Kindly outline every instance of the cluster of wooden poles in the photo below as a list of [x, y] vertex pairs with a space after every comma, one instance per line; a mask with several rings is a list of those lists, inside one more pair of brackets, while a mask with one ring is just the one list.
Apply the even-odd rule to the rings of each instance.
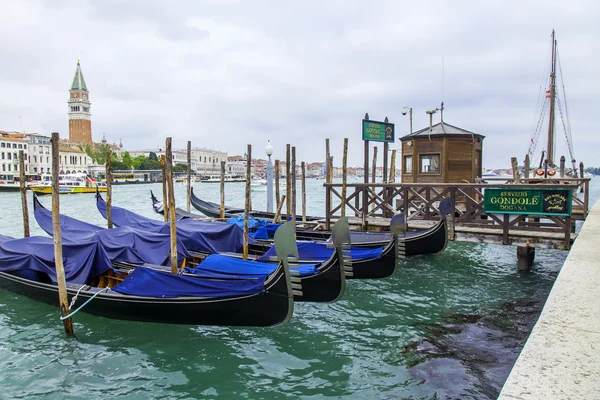
[[[55, 263], [59, 293], [59, 304], [66, 334], [70, 336], [74, 336], [72, 320], [69, 316], [69, 307], [62, 253], [62, 238], [60, 226], [59, 167], [59, 134], [54, 132], [51, 139], [52, 151], [52, 214]], [[168, 137], [166, 141], [166, 151], [161, 160], [163, 171], [163, 210], [165, 221], [170, 221], [171, 247], [170, 257], [172, 273], [177, 273], [176, 220], [175, 199], [173, 187], [172, 164], [172, 138]], [[280, 160], [275, 160], [275, 194], [277, 201], [277, 210], [275, 214], [274, 223], [279, 219], [285, 201], [287, 217], [294, 216], [291, 220], [295, 226], [296, 206], [296, 148], [287, 143], [286, 148], [286, 193], [280, 196], [279, 183]], [[252, 208], [251, 201], [251, 172], [252, 146], [248, 143], [247, 154], [245, 200], [243, 258], [248, 259], [248, 234], [249, 212]], [[19, 153], [20, 165], [20, 188], [22, 204], [24, 227], [24, 237], [30, 236], [26, 188], [24, 153], [22, 149]], [[106, 159], [106, 182], [107, 188], [106, 209], [108, 228], [112, 228], [112, 184], [111, 159], [110, 152]], [[191, 141], [187, 142], [187, 211], [191, 212]], [[348, 138], [344, 138], [342, 204], [345, 203], [346, 194]], [[225, 209], [224, 181], [225, 173], [225, 161], [221, 161], [220, 204], [220, 217], [224, 219]], [[302, 222], [306, 224], [306, 207], [305, 162], [301, 162], [302, 202]], [[326, 139], [326, 182], [331, 184], [333, 175], [333, 159], [330, 155], [329, 139]], [[375, 147], [372, 178], [375, 182], [375, 166], [377, 150]], [[390, 174], [393, 178], [395, 150], [392, 154], [392, 166]], [[345, 210], [342, 206], [340, 215], [345, 216]]]

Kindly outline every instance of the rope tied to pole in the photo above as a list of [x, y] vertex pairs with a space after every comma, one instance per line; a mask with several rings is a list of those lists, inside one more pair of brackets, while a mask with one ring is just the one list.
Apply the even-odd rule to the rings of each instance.
[[[110, 289], [107, 285], [107, 287], [97, 292], [79, 307], [72, 313], [66, 316], [61, 316], [60, 319], [62, 321], [71, 318], [76, 314], [95, 298], [98, 295], [106, 291], [110, 290]], [[80, 288], [72, 300], [70, 305], [69, 306], [69, 311], [74, 304], [80, 292], [87, 285], [85, 285], [81, 287]]]

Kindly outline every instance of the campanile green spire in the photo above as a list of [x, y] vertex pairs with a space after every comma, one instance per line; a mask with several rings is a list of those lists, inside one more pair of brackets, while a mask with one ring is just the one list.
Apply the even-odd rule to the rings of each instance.
[[75, 74], [72, 85], [71, 90], [83, 90], [87, 91], [87, 89], [81, 70], [80, 64], [80, 60], [78, 58], [77, 66]]

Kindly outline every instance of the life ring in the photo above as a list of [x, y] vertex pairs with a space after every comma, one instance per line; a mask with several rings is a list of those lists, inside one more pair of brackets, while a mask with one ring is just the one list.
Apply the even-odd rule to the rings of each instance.
[[556, 171], [551, 169], [548, 170], [548, 175], [550, 176], [554, 176], [556, 173]]
[[0, 181], [0, 184], [5, 184], [5, 182], [4, 181]]
[[536, 175], [541, 176], [545, 175], [544, 174], [544, 170], [542, 169], [537, 169], [536, 171]]

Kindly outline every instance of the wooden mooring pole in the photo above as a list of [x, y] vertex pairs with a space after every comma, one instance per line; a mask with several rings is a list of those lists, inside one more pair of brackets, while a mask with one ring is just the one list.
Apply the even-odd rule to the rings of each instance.
[[[365, 185], [362, 190], [362, 213], [361, 230], [367, 230], [368, 199], [369, 197], [367, 189]], [[364, 139], [364, 161], [363, 159], [364, 167], [364, 173], [363, 171], [364, 179], [364, 183], [367, 184], [369, 183], [369, 141]], [[364, 119], [369, 121], [369, 116], [366, 112]]]
[[[373, 151], [372, 170], [372, 183], [375, 184], [376, 182], [376, 166], [378, 149], [375, 145]], [[374, 201], [370, 209], [374, 210], [376, 206]], [[375, 191], [375, 186], [372, 186], [373, 191]]]
[[527, 179], [529, 178], [530, 172], [530, 158], [528, 153], [525, 157], [524, 166], [524, 178]]
[[293, 145], [291, 149], [292, 151], [292, 163], [291, 167], [292, 171], [291, 177], [292, 183], [292, 188], [291, 192], [292, 200], [291, 198], [292, 212], [291, 211], [292, 218], [292, 225], [295, 229], [296, 223], [296, 219], [297, 211], [296, 213], [297, 196], [296, 191], [297, 187], [296, 182], [296, 149]]
[[305, 170], [305, 163], [303, 160], [301, 163], [301, 175], [302, 207], [302, 224], [305, 225], [306, 223], [306, 186], [305, 177], [306, 179]]
[[225, 214], [224, 216], [225, 202], [225, 185], [224, 181], [225, 173], [225, 167], [226, 163], [225, 161], [221, 161], [220, 176], [220, 218], [224, 220]]
[[347, 160], [348, 142], [348, 138], [344, 138], [343, 156], [342, 165], [342, 182], [341, 205], [341, 217], [344, 218], [345, 214], [347, 194]]
[[52, 150], [52, 216], [53, 230], [54, 252], [55, 265], [59, 296], [59, 303], [61, 314], [64, 319], [63, 323], [66, 335], [71, 337], [74, 336], [73, 323], [71, 318], [67, 318], [69, 315], [69, 307], [62, 253], [62, 238], [60, 224], [59, 180], [59, 132], [53, 132], [51, 140]]
[[176, 235], [176, 219], [175, 202], [172, 173], [172, 138], [168, 137], [166, 140], [166, 156], [165, 169], [167, 181], [168, 201], [168, 210], [170, 226], [170, 257], [172, 273], [177, 274], [178, 270], [177, 238]]
[[252, 148], [249, 143], [247, 146], [247, 156], [246, 175], [245, 202], [244, 224], [243, 231], [243, 259], [246, 260], [248, 259], [248, 255], [249, 247], [248, 243], [249, 229], [249, 218], [250, 204], [251, 182], [249, 178], [251, 173], [251, 163], [248, 161], [251, 160], [251, 152]]
[[168, 203], [167, 188], [166, 165], [166, 159], [165, 155], [161, 155], [162, 178], [163, 203], [163, 207], [164, 221], [166, 222], [168, 219], [168, 212], [169, 208]]
[[276, 205], [279, 205], [280, 199], [280, 189], [279, 185], [280, 173], [280, 162], [279, 160], [275, 160], [274, 180], [275, 182], [275, 197]]
[[285, 195], [282, 195], [282, 197], [279, 202], [278, 205], [277, 210], [274, 217], [273, 222], [274, 223], [278, 223], [281, 214], [281, 210], [285, 201], [286, 197]]
[[187, 213], [191, 212], [191, 141], [187, 141], [187, 186], [186, 199]]
[[19, 154], [19, 161], [20, 183], [20, 189], [22, 204], [23, 221], [24, 237], [30, 237], [29, 220], [27, 200], [26, 190], [27, 192], [26, 181], [25, 166], [24, 155], [24, 151], [20, 149]]
[[395, 170], [396, 154], [396, 150], [394, 149], [391, 154], [390, 168], [389, 179], [389, 183], [395, 183]]
[[290, 169], [291, 163], [291, 145], [286, 143], [286, 200], [286, 221], [291, 214], [291, 167]]
[[106, 213], [107, 225], [108, 229], [113, 228], [112, 217], [112, 184], [111, 161], [111, 151], [109, 150], [106, 155], [105, 176], [107, 188], [106, 203]]
[[517, 246], [517, 267], [519, 272], [530, 272], [535, 258], [535, 248], [529, 246], [529, 241], [527, 241], [525, 246]]

